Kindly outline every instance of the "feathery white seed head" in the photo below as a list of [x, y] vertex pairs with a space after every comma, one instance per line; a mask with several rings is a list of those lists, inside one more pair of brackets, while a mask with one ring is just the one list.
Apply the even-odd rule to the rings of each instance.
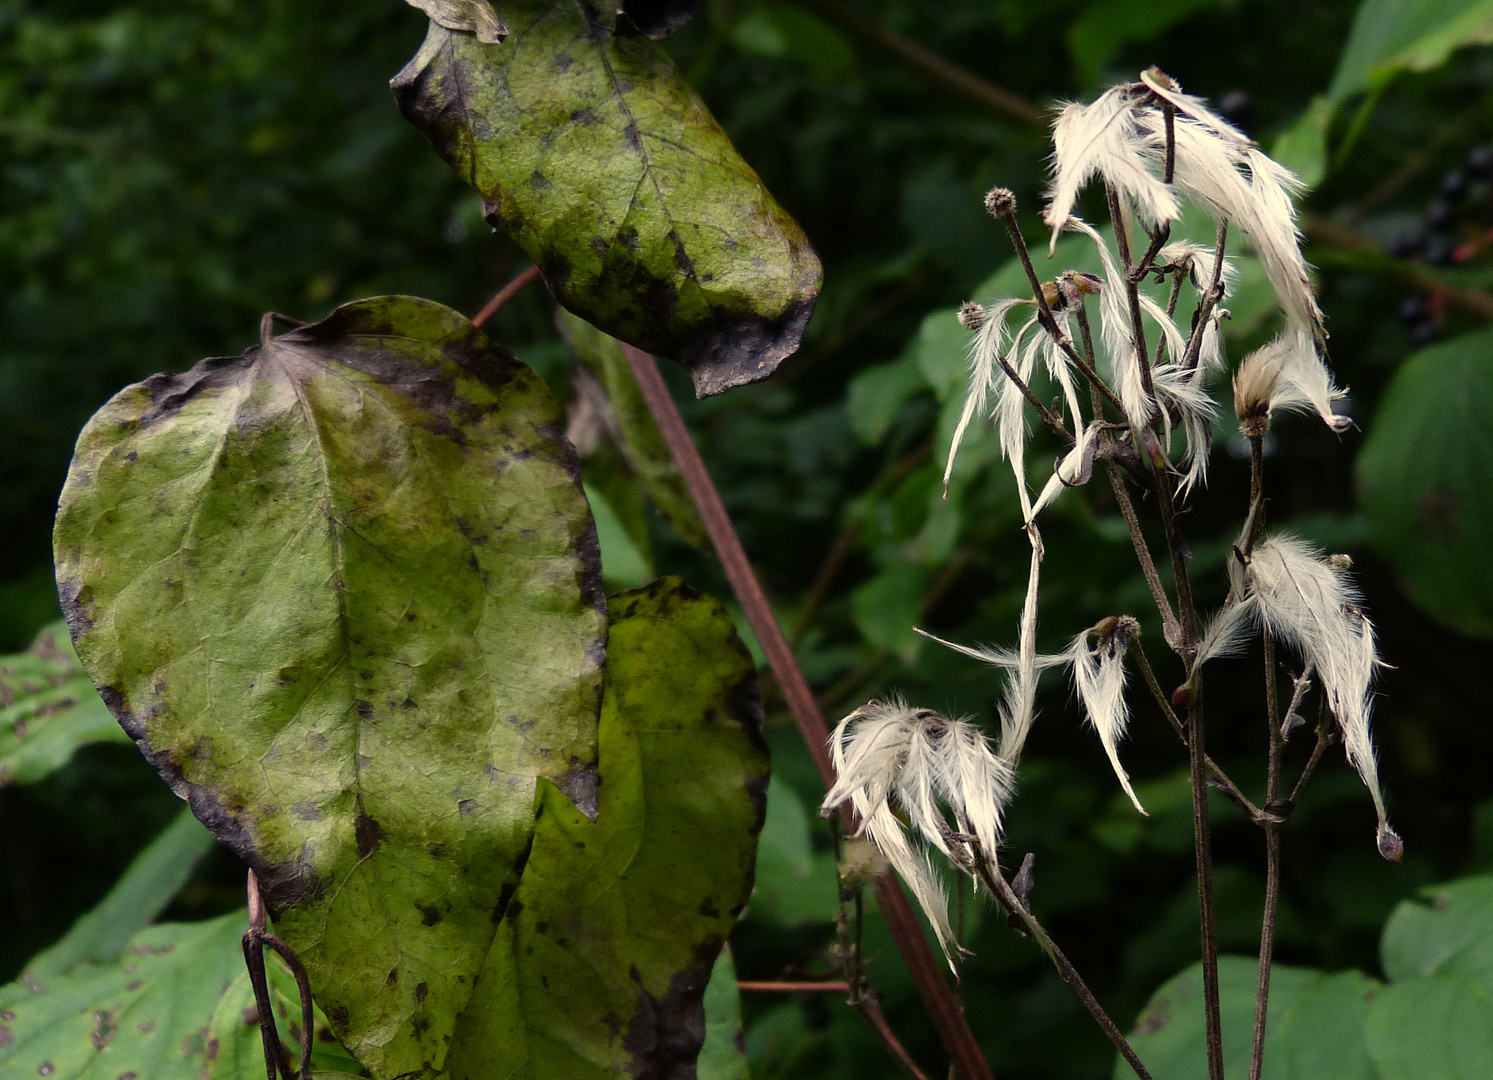
[[1134, 84], [1112, 87], [1090, 105], [1071, 103], [1062, 108], [1053, 126], [1053, 178], [1043, 219], [1051, 231], [1050, 253], [1071, 214], [1079, 192], [1095, 174], [1140, 209], [1141, 215], [1154, 225], [1168, 224], [1180, 214], [1177, 199], [1169, 186], [1151, 172], [1145, 140], [1137, 124], [1137, 88]]
[[1300, 327], [1288, 327], [1283, 333], [1245, 358], [1236, 374], [1234, 384], [1234, 405], [1243, 435], [1257, 437], [1268, 431], [1270, 418], [1280, 412], [1315, 412], [1332, 430], [1340, 432], [1351, 426], [1351, 418], [1334, 412], [1332, 403], [1343, 398], [1346, 392], [1336, 386], [1308, 331]]
[[[969, 723], [895, 701], [872, 701], [843, 719], [831, 735], [831, 751], [837, 779], [820, 809], [826, 817], [848, 800], [861, 821], [856, 835], [868, 838], [906, 882], [924, 910], [949, 960], [957, 949], [948, 923], [946, 898], [923, 845], [938, 851], [962, 869], [972, 866], [977, 858], [994, 859], [1001, 836], [1001, 813], [1012, 791], [1013, 771], [992, 753], [982, 733]], [[918, 841], [910, 840], [895, 810], [901, 810]]]
[[[1139, 625], [1135, 619], [1125, 616], [1107, 618], [1074, 638], [1067, 651], [1071, 661], [1073, 683], [1089, 722], [1094, 728], [1123, 790], [1141, 814], [1147, 814], [1118, 758], [1118, 745], [1128, 726], [1128, 707], [1124, 698], [1125, 677], [1124, 654], [1129, 643], [1139, 632]], [[1091, 636], [1097, 636], [1092, 649], [1088, 642]]]
[[1255, 545], [1247, 565], [1230, 564], [1236, 592], [1252, 599], [1257, 621], [1276, 638], [1295, 650], [1314, 667], [1328, 707], [1342, 730], [1346, 754], [1368, 788], [1378, 816], [1380, 847], [1390, 859], [1402, 846], [1389, 827], [1371, 737], [1372, 681], [1379, 662], [1371, 623], [1362, 612], [1358, 592], [1345, 573], [1309, 543], [1287, 535], [1274, 535]]

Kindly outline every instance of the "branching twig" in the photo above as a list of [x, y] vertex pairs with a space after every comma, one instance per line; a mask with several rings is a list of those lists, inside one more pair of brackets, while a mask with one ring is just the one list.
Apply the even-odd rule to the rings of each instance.
[[[248, 874], [246, 887], [249, 913], [249, 927], [241, 942], [255, 1000], [268, 1080], [276, 1080], [276, 1070], [287, 1080], [312, 1080], [311, 1058], [314, 1030], [313, 1000], [308, 976], [302, 963], [291, 948], [267, 930], [267, 917], [255, 872], [251, 869]], [[299, 1073], [292, 1071], [288, 1051], [279, 1038], [274, 1016], [263, 952], [264, 946], [269, 946], [285, 961], [297, 983], [302, 1013], [301, 1056]]]
[[[1186, 729], [1166, 697], [1143, 649], [1137, 645], [1126, 651], [1127, 658], [1133, 657], [1142, 674], [1143, 678], [1159, 709], [1185, 746], [1187, 742]], [[1272, 819], [1272, 815], [1254, 804], [1211, 757], [1204, 754], [1205, 765], [1212, 778], [1211, 783], [1222, 794], [1247, 814], [1254, 823], [1262, 825]]]
[[1194, 316], [1194, 322], [1181, 365], [1183, 371], [1192, 371], [1196, 366], [1200, 356], [1202, 340], [1212, 316], [1213, 311], [1223, 294], [1222, 271], [1227, 239], [1227, 221], [1220, 221], [1217, 231], [1213, 273], [1209, 288], [1202, 298]]
[[1165, 590], [1143, 534], [1137, 514], [1118, 468], [1112, 461], [1106, 460], [1106, 470], [1119, 507], [1127, 526], [1135, 553], [1163, 623], [1163, 635], [1169, 646], [1180, 653], [1182, 645], [1181, 628]]

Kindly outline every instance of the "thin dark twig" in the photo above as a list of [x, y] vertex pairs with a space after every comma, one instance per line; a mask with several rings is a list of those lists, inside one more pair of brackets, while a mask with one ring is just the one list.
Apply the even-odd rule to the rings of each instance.
[[1172, 649], [1180, 651], [1182, 642], [1181, 629], [1142, 532], [1138, 516], [1118, 467], [1111, 460], [1106, 460], [1106, 471], [1130, 536], [1135, 553], [1163, 623], [1163, 636]]
[[511, 298], [542, 273], [537, 265], [531, 265], [519, 273], [498, 291], [472, 319], [473, 325], [480, 327], [508, 302]]
[[[1143, 649], [1137, 645], [1128, 650], [1126, 656], [1133, 659], [1142, 674], [1143, 679], [1162, 713], [1185, 746], [1187, 741], [1186, 729], [1167, 699]], [[1213, 785], [1227, 798], [1247, 814], [1254, 823], [1262, 824], [1271, 816], [1253, 803], [1211, 757], [1205, 754], [1205, 765], [1212, 778]]]
[[1128, 1041], [1103, 1008], [1076, 969], [1031, 912], [1028, 904], [1015, 894], [995, 863], [982, 855], [975, 859], [975, 869], [980, 878], [1000, 900], [1009, 913], [1019, 921], [1025, 931], [1047, 955], [1062, 978], [1075, 992], [1098, 1025], [1141, 1080], [1151, 1080], [1151, 1076]]
[[1104, 418], [1100, 396], [1106, 399], [1123, 414], [1124, 406], [1119, 398], [1097, 373], [1095, 362], [1095, 351], [1092, 338], [1092, 332], [1084, 304], [1081, 300], [1074, 309], [1079, 324], [1083, 350], [1082, 355], [1076, 355], [1072, 358], [1089, 383], [1091, 394], [1091, 402], [1096, 420]]
[[1202, 341], [1214, 309], [1223, 296], [1223, 284], [1222, 273], [1227, 240], [1227, 220], [1220, 220], [1217, 230], [1212, 279], [1209, 288], [1202, 298], [1194, 317], [1194, 322], [1181, 365], [1182, 370], [1190, 371], [1195, 368], [1199, 360]]
[[[1165, 309], [1168, 317], [1173, 317], [1181, 292], [1183, 275], [1183, 271], [1172, 271], [1167, 305]], [[1153, 357], [1153, 366], [1161, 363], [1164, 357], [1166, 338], [1163, 333], [1158, 339]]]
[[[834, 771], [828, 755], [829, 728], [760, 585], [701, 456], [652, 356], [624, 343], [623, 352], [694, 501], [722, 565], [767, 658], [790, 711], [826, 786], [833, 784]], [[966, 1080], [987, 1080], [991, 1074], [960, 1007], [914, 917], [906, 896], [897, 882], [885, 876], [877, 884], [877, 896], [888, 925], [948, 1053]]]
[[1314, 772], [1324, 752], [1334, 739], [1329, 721], [1329, 715], [1324, 702], [1319, 702], [1319, 714], [1317, 730], [1317, 741], [1313, 748], [1308, 761], [1291, 794], [1290, 801], [1295, 805], [1303, 788]]
[[300, 1080], [312, 1080], [311, 1063], [314, 1028], [313, 1000], [308, 976], [304, 966], [294, 951], [275, 935], [265, 933], [260, 936], [263, 943], [275, 951], [288, 966], [297, 984], [302, 1013], [302, 1024]]
[[928, 1080], [927, 1076], [919, 1067], [892, 1030], [884, 1015], [877, 997], [872, 993], [860, 997], [855, 1006], [880, 1038], [890, 1054], [908, 1076], [916, 1080]]
[[263, 953], [267, 927], [267, 917], [255, 871], [250, 869], [247, 876], [246, 891], [249, 920], [249, 927], [242, 939], [242, 948], [256, 1004], [256, 1010], [268, 1080], [276, 1080], [277, 1069], [282, 1076], [289, 1078], [293, 1075], [288, 1051], [280, 1039], [274, 1017]]
[[1187, 727], [1194, 824], [1195, 858], [1198, 880], [1206, 1034], [1209, 1080], [1224, 1080], [1218, 964], [1218, 952], [1212, 876], [1211, 837], [1209, 825], [1202, 711], [1200, 696], [1194, 693], [1188, 707]]
[[1047, 118], [1041, 107], [956, 65], [869, 17], [864, 10], [836, 0], [799, 0], [806, 6], [820, 13], [860, 40], [902, 61], [936, 84], [967, 100], [1029, 126], [1041, 126]]
[[1067, 430], [1061, 419], [1053, 414], [1036, 396], [1003, 355], [996, 353], [996, 359], [1008, 378], [1037, 411], [1044, 425], [1071, 445], [1076, 441], [1074, 435]]
[[[1280, 887], [1280, 821], [1265, 824], [1267, 860], [1266, 865], [1266, 891], [1261, 933], [1254, 1022], [1249, 1080], [1261, 1080], [1273, 956], [1274, 937]], [[1269, 747], [1266, 806], [1274, 810], [1278, 807], [1280, 766], [1284, 741], [1281, 731], [1276, 674], [1275, 638], [1267, 630], [1264, 635], [1265, 682]], [[1257, 474], [1255, 498], [1260, 498], [1263, 487], [1263, 478]]]
[[839, 570], [854, 548], [854, 544], [862, 529], [862, 522], [858, 520], [847, 524], [835, 538], [808, 591], [790, 635], [793, 642], [798, 643], [812, 622]]
[[787, 993], [849, 993], [851, 987], [849, 981], [839, 980], [828, 981], [738, 981], [738, 990], [742, 992]]
[[[1132, 333], [1136, 360], [1140, 368], [1143, 387], [1148, 398], [1154, 398], [1154, 388], [1148, 357], [1137, 282], [1130, 277], [1134, 268], [1129, 237], [1118, 192], [1112, 186], [1106, 185], [1106, 194], [1118, 251], [1120, 255], [1124, 285], [1132, 322]], [[1113, 282], [1107, 287], [1114, 287]]]

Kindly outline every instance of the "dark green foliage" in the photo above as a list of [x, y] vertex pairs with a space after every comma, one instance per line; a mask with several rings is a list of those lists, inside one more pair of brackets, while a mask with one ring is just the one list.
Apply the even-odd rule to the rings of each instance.
[[[319, 320], [335, 304], [373, 293], [420, 293], [471, 312], [523, 263], [518, 247], [487, 235], [479, 203], [399, 117], [385, 82], [418, 48], [426, 19], [403, 5], [117, 3], [47, 0], [0, 13], [0, 269], [6, 330], [0, 353], [5, 575], [0, 604], [8, 650], [23, 649], [49, 615], [46, 539], [70, 448], [82, 421], [123, 384], [200, 356], [238, 353], [265, 309]], [[947, 503], [937, 490], [948, 403], [958, 397], [963, 336], [946, 314], [964, 299], [986, 299], [1010, 253], [978, 201], [992, 182], [1010, 185], [1035, 236], [1046, 149], [1042, 132], [986, 112], [871, 46], [817, 5], [714, 1], [665, 45], [750, 164], [825, 257], [826, 285], [801, 351], [764, 385], [684, 407], [712, 471], [787, 624], [802, 620], [798, 653], [831, 713], [888, 690], [989, 720], [998, 685], [988, 669], [899, 635], [909, 619], [961, 641], [1011, 642], [1027, 557], [1006, 472], [961, 465]], [[1287, 828], [1280, 955], [1287, 966], [1375, 972], [1383, 919], [1420, 885], [1459, 872], [1470, 851], [1490, 865], [1484, 644], [1438, 626], [1411, 600], [1417, 575], [1452, 580], [1475, 569], [1414, 535], [1381, 545], [1382, 505], [1355, 502], [1351, 477], [1361, 447], [1389, 438], [1386, 387], [1415, 347], [1397, 315], [1411, 269], [1486, 289], [1486, 253], [1446, 269], [1368, 251], [1345, 256], [1316, 243], [1334, 362], [1363, 430], [1336, 438], [1294, 420], [1277, 425], [1270, 521], [1354, 556], [1386, 658], [1376, 723], [1386, 790], [1410, 854], [1402, 870], [1380, 863], [1364, 839], [1372, 823], [1358, 782], [1331, 750]], [[1046, 688], [1011, 819], [1010, 854], [1038, 853], [1035, 907], [1126, 1027], [1151, 992], [1196, 956], [1196, 919], [1180, 745], [1140, 703], [1125, 758], [1153, 817], [1142, 821], [1115, 794], [1103, 760], [1056, 681]], [[1215, 102], [1230, 92], [1248, 131], [1271, 149], [1331, 87], [1360, 5], [1269, 0], [1199, 5], [1167, 27], [1145, 6], [1120, 2], [1044, 7], [1021, 0], [857, 0], [858, 14], [1036, 102], [1079, 96], [1155, 62]], [[1417, 231], [1444, 178], [1489, 141], [1489, 50], [1456, 49], [1433, 71], [1401, 70], [1366, 110], [1362, 93], [1308, 122], [1325, 137], [1327, 171], [1306, 209], [1354, 226], [1377, 244]], [[40, 786], [0, 790], [0, 916], [33, 937], [90, 907], [127, 854], [169, 818], [170, 806], [144, 799], [119, 747], [87, 750]], [[829, 839], [812, 814], [822, 792], [775, 696], [768, 695], [768, 732], [777, 768], [759, 891], [735, 936], [743, 978], [827, 973]], [[1037, 952], [971, 903], [963, 994], [999, 1077], [1065, 1077], [1104, 1073], [1113, 1055]], [[1146, 611], [1112, 501], [1097, 489], [1066, 493], [1045, 531], [1044, 646], [1109, 613]], [[743, 1005], [755, 1077], [898, 1076], [877, 1042], [836, 997], [750, 996]], [[626, 464], [606, 438], [581, 473], [607, 499], [642, 561], [726, 596], [723, 579], [638, 497], [623, 506]], [[1210, 689], [1210, 749], [1252, 793], [1262, 788], [1258, 656], [1221, 666]], [[1252, 949], [1263, 888], [1258, 833], [1215, 798], [1224, 945], [1241, 955]], [[1247, 469], [1219, 449], [1210, 499], [1185, 525], [1207, 605], [1223, 598], [1222, 565], [1246, 497]], [[530, 288], [488, 326], [568, 397], [570, 358], [542, 289]], [[867, 914], [868, 970], [895, 1027], [931, 1076], [941, 1072], [940, 1054], [875, 912]], [[212, 861], [177, 903], [226, 907], [242, 880], [238, 867]], [[1461, 309], [1427, 304], [1416, 324], [1454, 339], [1482, 323]], [[1463, 195], [1448, 250], [1483, 234], [1484, 186]], [[1232, 358], [1270, 331], [1236, 302]], [[1463, 460], [1414, 454], [1428, 477]], [[1323, 995], [1360, 977], [1341, 973], [1314, 985]], [[1149, 625], [1143, 642], [1161, 668], [1159, 634]], [[1305, 760], [1299, 735], [1287, 749], [1291, 769]], [[1038, 442], [1031, 460], [1046, 463], [1058, 448]], [[681, 399], [693, 388], [669, 370]], [[1408, 549], [1429, 554], [1402, 570]]]

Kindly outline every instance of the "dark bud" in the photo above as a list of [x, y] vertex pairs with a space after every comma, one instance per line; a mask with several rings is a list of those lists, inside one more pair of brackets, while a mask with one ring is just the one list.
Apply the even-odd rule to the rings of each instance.
[[1433, 320], [1428, 319], [1411, 326], [1410, 335], [1413, 343], [1419, 346], [1429, 345], [1437, 341], [1440, 335], [1438, 328]]
[[1377, 838], [1377, 845], [1380, 855], [1390, 861], [1397, 863], [1402, 862], [1404, 851], [1404, 844], [1400, 837], [1387, 825], [1382, 825], [1379, 830]]
[[1011, 882], [1012, 891], [1029, 912], [1030, 906], [1028, 901], [1034, 887], [1034, 874], [1035, 854], [1030, 852], [1025, 855], [1018, 871]]
[[1434, 266], [1450, 266], [1454, 263], [1455, 247], [1450, 239], [1443, 237], [1433, 237], [1426, 245], [1424, 253], [1425, 262]]
[[805, 1026], [812, 1031], [820, 1031], [828, 1027], [833, 1020], [827, 1000], [828, 995], [813, 993], [805, 993], [800, 995], [800, 1006], [802, 1010]]
[[1244, 89], [1233, 89], [1226, 92], [1217, 99], [1216, 108], [1220, 115], [1235, 125], [1242, 127], [1247, 126], [1252, 114], [1252, 99]]
[[985, 208], [996, 218], [1003, 219], [1015, 213], [1016, 203], [1014, 193], [1009, 189], [1001, 187], [991, 188], [985, 198]]
[[1474, 177], [1485, 179], [1493, 178], [1493, 146], [1485, 145], [1472, 148], [1468, 153], [1465, 160], [1466, 170]]
[[1406, 296], [1399, 305], [1399, 318], [1407, 324], [1414, 324], [1424, 319], [1426, 312], [1426, 305], [1424, 299], [1419, 296]]
[[1177, 687], [1173, 692], [1171, 698], [1172, 705], [1177, 708], [1186, 708], [1192, 703], [1193, 697], [1193, 691], [1189, 684], [1184, 684]]
[[1462, 195], [1469, 185], [1469, 178], [1466, 173], [1461, 170], [1453, 170], [1445, 175], [1442, 180], [1440, 189], [1442, 195], [1449, 199], [1454, 199]]
[[1429, 229], [1435, 231], [1443, 230], [1450, 226], [1455, 216], [1455, 208], [1451, 201], [1443, 198], [1438, 198], [1431, 203], [1423, 218], [1425, 226]]

